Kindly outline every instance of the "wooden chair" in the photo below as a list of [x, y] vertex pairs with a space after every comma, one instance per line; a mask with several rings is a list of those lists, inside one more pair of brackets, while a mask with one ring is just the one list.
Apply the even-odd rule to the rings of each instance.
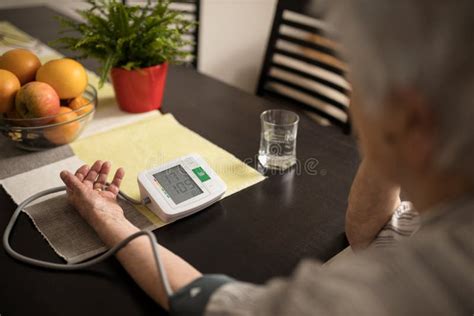
[[318, 16], [312, 16], [307, 12], [312, 1], [300, 0], [279, 0], [277, 6], [257, 89], [257, 95], [294, 107], [301, 108], [319, 123], [324, 125], [331, 124], [341, 127], [345, 133], [350, 133], [350, 122], [348, 113], [350, 86], [345, 77], [347, 70], [347, 65], [338, 55], [339, 45], [336, 40], [328, 34], [329, 27], [322, 19], [322, 13]]
[[[182, 13], [189, 20], [197, 22], [197, 25], [193, 28], [185, 35], [186, 39], [190, 40], [193, 44], [183, 48], [185, 51], [190, 52], [189, 58], [182, 61], [191, 65], [197, 69], [199, 65], [198, 61], [199, 43], [199, 28], [201, 1], [199, 0], [172, 0], [170, 7], [175, 11]], [[125, 4], [145, 4], [147, 1], [139, 0], [121, 0]]]

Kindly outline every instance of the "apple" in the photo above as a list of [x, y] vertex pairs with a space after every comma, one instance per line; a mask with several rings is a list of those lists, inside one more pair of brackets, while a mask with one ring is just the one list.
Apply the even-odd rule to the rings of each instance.
[[[28, 83], [21, 87], [16, 96], [15, 103], [16, 110], [20, 117], [26, 119], [43, 118], [53, 116], [59, 113], [60, 107], [60, 100], [58, 95], [52, 87], [46, 83], [33, 81]], [[48, 123], [53, 118], [47, 118], [48, 119], [38, 121], [43, 125]]]

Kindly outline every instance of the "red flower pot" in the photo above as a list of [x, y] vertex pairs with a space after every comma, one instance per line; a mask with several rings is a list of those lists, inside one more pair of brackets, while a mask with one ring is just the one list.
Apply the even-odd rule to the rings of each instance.
[[111, 71], [111, 77], [117, 101], [121, 109], [126, 112], [137, 113], [160, 109], [161, 105], [165, 84], [167, 74], [168, 64], [163, 62], [163, 64], [135, 70], [126, 70], [122, 68], [113, 68]]

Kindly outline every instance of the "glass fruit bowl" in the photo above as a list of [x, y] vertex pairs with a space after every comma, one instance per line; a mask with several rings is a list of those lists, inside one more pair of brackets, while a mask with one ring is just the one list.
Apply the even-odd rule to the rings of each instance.
[[[69, 111], [46, 117], [24, 119], [19, 117], [16, 113], [0, 115], [0, 133], [7, 137], [18, 147], [25, 150], [34, 151], [38, 151], [63, 145], [74, 141], [82, 132], [87, 125], [93, 118], [97, 105], [97, 91], [93, 86], [88, 85], [83, 93], [80, 104]], [[61, 100], [61, 106], [68, 106], [68, 104]]]

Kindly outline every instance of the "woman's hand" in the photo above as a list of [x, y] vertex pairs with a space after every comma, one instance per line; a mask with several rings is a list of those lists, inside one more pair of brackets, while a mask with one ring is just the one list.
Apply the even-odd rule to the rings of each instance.
[[117, 169], [110, 185], [106, 186], [107, 178], [110, 172], [111, 166], [110, 162], [103, 162], [99, 160], [94, 163], [91, 167], [85, 165], [79, 168], [74, 175], [67, 171], [62, 171], [60, 176], [67, 187], [67, 192], [68, 200], [75, 208], [83, 218], [90, 225], [98, 232], [100, 226], [111, 222], [109, 221], [119, 222], [125, 220], [123, 210], [117, 202], [117, 197], [121, 182], [124, 176], [124, 170], [121, 168]]

